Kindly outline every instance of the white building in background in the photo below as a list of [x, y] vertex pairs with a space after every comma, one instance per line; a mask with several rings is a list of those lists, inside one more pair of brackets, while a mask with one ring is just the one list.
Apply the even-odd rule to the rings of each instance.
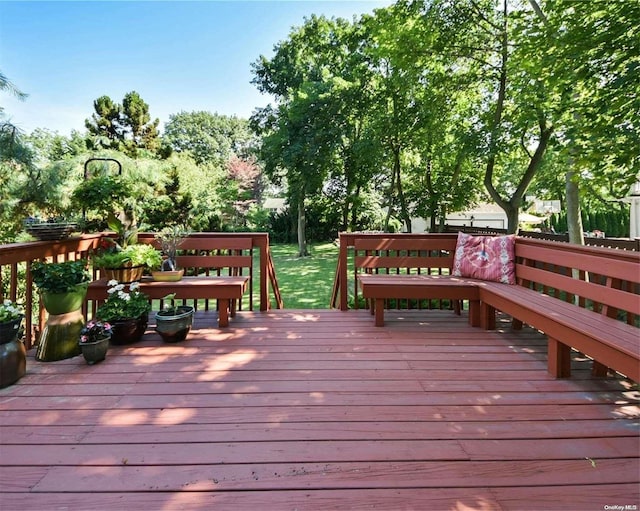
[[630, 204], [630, 238], [633, 239], [640, 238], [640, 174], [638, 180], [631, 188], [627, 197], [621, 200]]
[[[508, 225], [508, 220], [505, 211], [494, 203], [484, 203], [468, 210], [449, 213], [446, 217], [445, 223], [452, 226], [461, 226], [500, 229], [507, 229]], [[541, 202], [534, 207], [534, 211], [542, 216], [538, 216], [527, 213], [520, 213], [520, 222], [535, 225], [542, 223], [547, 219], [543, 216], [553, 212], [550, 208], [557, 206], [545, 203], [557, 201], [538, 201]], [[419, 218], [412, 219], [412, 231], [417, 233], [422, 232], [426, 232], [429, 226], [429, 221]]]
[[264, 208], [275, 213], [280, 213], [285, 209], [286, 205], [286, 198], [266, 198], [263, 202], [263, 208]]

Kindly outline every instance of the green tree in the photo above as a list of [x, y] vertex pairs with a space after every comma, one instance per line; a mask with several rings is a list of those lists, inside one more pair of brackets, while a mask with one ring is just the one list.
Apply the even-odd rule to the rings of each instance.
[[197, 164], [212, 164], [223, 168], [233, 156], [246, 157], [250, 155], [251, 149], [255, 144], [255, 140], [249, 129], [248, 121], [234, 116], [225, 116], [204, 111], [196, 112], [182, 112], [170, 115], [169, 122], [165, 125], [163, 139], [176, 153], [189, 153]]
[[339, 127], [335, 117], [337, 104], [332, 98], [334, 78], [331, 67], [339, 58], [340, 51], [328, 51], [331, 44], [340, 45], [338, 26], [344, 25], [344, 21], [327, 20], [323, 17], [311, 16], [301, 28], [292, 30], [288, 40], [281, 42], [275, 49], [275, 55], [270, 61], [262, 56], [254, 66], [254, 82], [261, 91], [277, 96], [278, 108], [266, 107], [253, 116], [253, 125], [257, 132], [263, 135], [261, 155], [265, 162], [265, 170], [272, 179], [281, 182], [286, 181], [289, 203], [297, 212], [297, 224], [299, 256], [307, 256], [305, 202], [308, 197], [320, 193], [322, 185], [336, 164], [336, 154], [339, 148]]
[[89, 148], [94, 150], [105, 149], [113, 149], [123, 151], [130, 156], [135, 157], [139, 154], [139, 149], [144, 149], [152, 153], [156, 153], [160, 146], [158, 129], [159, 119], [151, 120], [149, 112], [149, 105], [145, 103], [137, 92], [133, 91], [125, 95], [122, 104], [116, 103], [108, 96], [102, 96], [95, 100], [93, 105], [95, 111], [90, 118], [84, 122], [90, 136], [88, 140]]
[[145, 103], [137, 92], [133, 91], [126, 94], [123, 100], [120, 123], [125, 129], [124, 134], [125, 146], [129, 154], [136, 155], [139, 148], [146, 149], [152, 152], [156, 152], [159, 147], [159, 134], [158, 130], [159, 120], [158, 118], [152, 121], [149, 111], [149, 105]]
[[559, 135], [556, 149], [557, 159], [564, 164], [566, 176], [566, 206], [569, 219], [569, 231], [572, 242], [582, 242], [582, 232], [580, 207], [609, 209], [612, 200], [624, 197], [640, 171], [640, 158], [634, 149], [640, 142], [637, 126], [637, 113], [640, 109], [640, 81], [637, 70], [640, 65], [640, 43], [637, 36], [637, 27], [640, 22], [640, 6], [634, 2], [588, 2], [577, 9], [575, 3], [565, 0], [540, 2], [529, 0], [536, 14], [526, 39], [541, 56], [542, 65], [538, 74], [558, 99], [554, 113]]
[[123, 128], [120, 123], [121, 118], [122, 108], [120, 104], [116, 103], [108, 96], [104, 95], [94, 101], [93, 106], [95, 111], [90, 118], [84, 121], [89, 134], [93, 137], [91, 147], [93, 149], [106, 148], [119, 149], [124, 141], [124, 133]]

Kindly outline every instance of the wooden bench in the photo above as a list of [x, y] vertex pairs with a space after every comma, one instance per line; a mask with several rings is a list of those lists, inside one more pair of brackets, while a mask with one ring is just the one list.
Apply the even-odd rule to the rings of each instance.
[[545, 333], [548, 340], [548, 371], [556, 377], [569, 377], [571, 372], [571, 347], [594, 359], [594, 375], [604, 375], [611, 368], [638, 382], [640, 378], [640, 329], [636, 326], [640, 315], [640, 253], [590, 247], [584, 247], [554, 242], [516, 238], [516, 276], [518, 285], [514, 286], [485, 282], [479, 284], [481, 305], [480, 320], [482, 327], [489, 329], [495, 328], [495, 311], [500, 310], [516, 319], [516, 329], [523, 322]]
[[[216, 299], [218, 303], [218, 327], [225, 327], [229, 326], [229, 317], [234, 317], [236, 312], [235, 302], [242, 298], [247, 289], [249, 280], [249, 276], [199, 276], [197, 277], [184, 277], [181, 281], [173, 282], [155, 281], [148, 277], [144, 277], [140, 282], [140, 289], [152, 299], [160, 300], [169, 294], [175, 293], [177, 299]], [[107, 295], [107, 283], [106, 278], [92, 282], [89, 286], [87, 296], [88, 300], [103, 301]]]
[[444, 298], [469, 301], [469, 322], [489, 330], [495, 328], [495, 314], [498, 310], [513, 317], [514, 328], [519, 328], [526, 323], [546, 334], [548, 339], [548, 371], [556, 377], [570, 377], [571, 348], [594, 359], [594, 375], [605, 375], [610, 367], [637, 382], [640, 377], [640, 254], [636, 252], [575, 245], [516, 237], [515, 249], [517, 286], [449, 276], [453, 261], [456, 239], [434, 235], [433, 240], [400, 235], [390, 235], [386, 238], [349, 235], [353, 242], [356, 279], [364, 298], [373, 302], [372, 309], [377, 327], [384, 325], [384, 303], [390, 299], [407, 298], [421, 299]]
[[[178, 267], [185, 269], [185, 277], [176, 282], [165, 282], [155, 281], [145, 276], [140, 283], [140, 289], [152, 299], [160, 299], [174, 292], [176, 300], [194, 300], [194, 307], [198, 308], [198, 300], [204, 300], [204, 309], [209, 310], [209, 300], [215, 300], [219, 314], [218, 324], [221, 328], [229, 325], [229, 317], [235, 317], [237, 309], [242, 307], [242, 299], [248, 290], [249, 308], [252, 308], [253, 242], [251, 238], [236, 237], [226, 238], [204, 237], [188, 237], [180, 245], [176, 260]], [[95, 305], [107, 298], [107, 279], [99, 279], [90, 284], [86, 300], [94, 300]], [[158, 246], [154, 237], [148, 237], [142, 241]]]
[[472, 325], [479, 326], [479, 292], [472, 280], [450, 277], [455, 247], [455, 239], [451, 238], [414, 239], [408, 238], [376, 238], [356, 239], [354, 246], [354, 262], [358, 282], [363, 298], [369, 302], [376, 326], [383, 326], [385, 305], [388, 300], [451, 300], [456, 313], [460, 313], [460, 301], [465, 300], [469, 301], [469, 320]]

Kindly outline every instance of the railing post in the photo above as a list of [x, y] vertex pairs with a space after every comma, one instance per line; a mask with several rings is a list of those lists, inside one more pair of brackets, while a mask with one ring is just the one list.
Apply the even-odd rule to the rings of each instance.
[[339, 233], [339, 261], [340, 261], [338, 270], [339, 276], [340, 306], [340, 310], [344, 311], [348, 309], [348, 271], [347, 267], [348, 259], [348, 252], [349, 236], [345, 233]]

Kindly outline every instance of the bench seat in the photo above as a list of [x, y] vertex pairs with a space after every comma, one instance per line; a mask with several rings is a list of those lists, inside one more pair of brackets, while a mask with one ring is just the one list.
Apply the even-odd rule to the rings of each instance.
[[570, 363], [570, 347], [592, 358], [599, 363], [612, 368], [635, 381], [640, 381], [640, 331], [636, 327], [598, 313], [555, 298], [532, 289], [489, 282], [478, 283], [481, 303], [480, 318], [481, 326], [487, 329], [495, 329], [495, 309], [499, 310], [545, 333], [548, 339], [548, 371], [556, 377], [569, 377], [571, 372]]
[[384, 326], [384, 299], [436, 299], [469, 300], [469, 321], [472, 326], [480, 326], [480, 311], [479, 292], [476, 280], [442, 275], [410, 274], [359, 274], [358, 279], [363, 298], [373, 301], [373, 311], [375, 319], [375, 325], [379, 327]]
[[[242, 298], [247, 289], [249, 281], [249, 276], [195, 276], [191, 277], [185, 277], [176, 282], [155, 281], [148, 277], [144, 277], [140, 282], [140, 290], [148, 295], [150, 299], [161, 299], [174, 292], [177, 299], [216, 299], [218, 303], [218, 327], [227, 327], [229, 323], [229, 316], [235, 316], [235, 303]], [[107, 296], [107, 279], [101, 279], [91, 283], [88, 288], [87, 299], [92, 300], [105, 300]]]

